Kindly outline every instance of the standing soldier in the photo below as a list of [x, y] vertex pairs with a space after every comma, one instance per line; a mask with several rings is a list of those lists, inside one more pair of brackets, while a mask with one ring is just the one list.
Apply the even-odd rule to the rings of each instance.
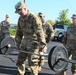
[[50, 40], [52, 40], [54, 36], [54, 31], [50, 23], [45, 21], [44, 18], [45, 17], [43, 13], [41, 12], [39, 12], [38, 15], [40, 18], [42, 22], [43, 31], [44, 31], [47, 44]]
[[[64, 36], [63, 43], [67, 49], [68, 50], [69, 58], [71, 54], [72, 55], [72, 59], [75, 60], [76, 60], [76, 14], [73, 14], [72, 19], [73, 24], [69, 26], [67, 31], [66, 32]], [[72, 74], [72, 75], [76, 75], [76, 64], [72, 64], [71, 70]], [[62, 75], [61, 73], [60, 75]], [[58, 73], [58, 75], [59, 75], [59, 74]]]
[[6, 13], [5, 20], [1, 22], [0, 27], [0, 32], [1, 36], [0, 37], [4, 38], [5, 36], [9, 36], [10, 34], [9, 28], [10, 28], [9, 15], [7, 14]]
[[[39, 18], [36, 14], [33, 13], [26, 9], [28, 8], [26, 7], [25, 3], [21, 2], [18, 2], [15, 6], [16, 11], [14, 12], [17, 13], [20, 15], [18, 22], [16, 34], [15, 38], [17, 45], [17, 49], [19, 49], [25, 51], [36, 53], [40, 53], [38, 54], [44, 53], [44, 51], [46, 48], [46, 43], [44, 33], [42, 28], [42, 24]], [[18, 69], [18, 74], [20, 75], [24, 75], [25, 71], [25, 66], [24, 62], [27, 58], [28, 56], [28, 64], [30, 68], [31, 72], [31, 75], [38, 75], [38, 73], [40, 69], [41, 65], [40, 67], [39, 62], [42, 61], [38, 59], [40, 59], [40, 56], [34, 55], [32, 55], [25, 53], [20, 52], [18, 56], [18, 59], [16, 64]]]
[[[44, 32], [46, 41], [47, 43], [51, 41], [53, 39], [54, 35], [54, 31], [50, 23], [45, 21], [44, 18], [45, 17], [43, 13], [41, 12], [39, 12], [38, 15], [42, 23], [42, 27]], [[43, 61], [41, 61], [40, 65], [43, 66], [44, 65], [44, 57], [41, 57], [41, 59], [43, 59]], [[44, 52], [46, 53], [46, 49]]]
[[[9, 36], [10, 36], [10, 31], [9, 30], [10, 26], [9, 17], [8, 13], [7, 15], [6, 13], [5, 20], [1, 22], [0, 27], [0, 44], [1, 42], [2, 41], [4, 37]], [[0, 54], [2, 54], [1, 50], [0, 49]]]

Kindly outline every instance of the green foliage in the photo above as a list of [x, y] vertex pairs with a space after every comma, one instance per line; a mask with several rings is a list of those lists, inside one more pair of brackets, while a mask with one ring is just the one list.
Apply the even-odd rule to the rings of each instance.
[[47, 21], [53, 26], [55, 23], [54, 21], [50, 20]]
[[10, 28], [10, 35], [15, 35], [16, 33], [16, 29]]
[[68, 18], [67, 17], [68, 12], [69, 10], [67, 8], [66, 10], [62, 10], [59, 14], [59, 16], [57, 20], [56, 19], [56, 24], [61, 24], [70, 25], [71, 24], [71, 20]]

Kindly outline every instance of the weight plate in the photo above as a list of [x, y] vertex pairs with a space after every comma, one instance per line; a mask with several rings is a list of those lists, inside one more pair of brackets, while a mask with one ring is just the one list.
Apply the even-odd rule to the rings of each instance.
[[60, 72], [64, 70], [65, 70], [66, 66], [67, 68], [68, 63], [58, 59], [63, 58], [68, 58], [68, 54], [67, 49], [63, 46], [54, 46], [50, 51], [49, 55], [48, 56], [48, 64], [51, 69], [55, 72]]
[[[8, 54], [14, 50], [11, 48], [16, 46], [16, 44], [15, 39], [9, 36], [5, 37], [1, 42], [1, 52], [4, 54]], [[9, 45], [13, 47], [9, 47], [5, 45]]]

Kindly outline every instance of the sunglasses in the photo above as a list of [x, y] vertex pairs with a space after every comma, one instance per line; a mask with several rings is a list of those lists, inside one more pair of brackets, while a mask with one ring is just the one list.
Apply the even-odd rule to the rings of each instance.
[[44, 18], [46, 16], [39, 16], [42, 18], [43, 17]]

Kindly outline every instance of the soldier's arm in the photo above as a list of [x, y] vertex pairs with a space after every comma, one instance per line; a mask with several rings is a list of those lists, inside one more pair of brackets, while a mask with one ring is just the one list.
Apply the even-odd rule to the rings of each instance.
[[71, 29], [70, 25], [67, 29], [67, 30], [64, 35], [62, 42], [65, 46], [66, 46], [66, 45], [68, 41], [67, 42], [68, 33], [70, 33], [70, 27]]
[[64, 36], [62, 40], [63, 45], [66, 46], [67, 42], [67, 36], [68, 30], [67, 30], [64, 35]]
[[52, 26], [48, 21], [47, 23], [48, 27], [47, 32], [47, 40], [46, 41], [48, 42], [54, 38], [54, 31]]
[[42, 25], [42, 23], [39, 18], [36, 18], [34, 24], [34, 30], [37, 36], [38, 42], [39, 42], [40, 50], [40, 51], [44, 51], [46, 47], [46, 42], [43, 30]]
[[20, 28], [19, 21], [18, 23], [16, 33], [15, 38], [18, 48], [20, 46], [23, 35], [23, 34]]

